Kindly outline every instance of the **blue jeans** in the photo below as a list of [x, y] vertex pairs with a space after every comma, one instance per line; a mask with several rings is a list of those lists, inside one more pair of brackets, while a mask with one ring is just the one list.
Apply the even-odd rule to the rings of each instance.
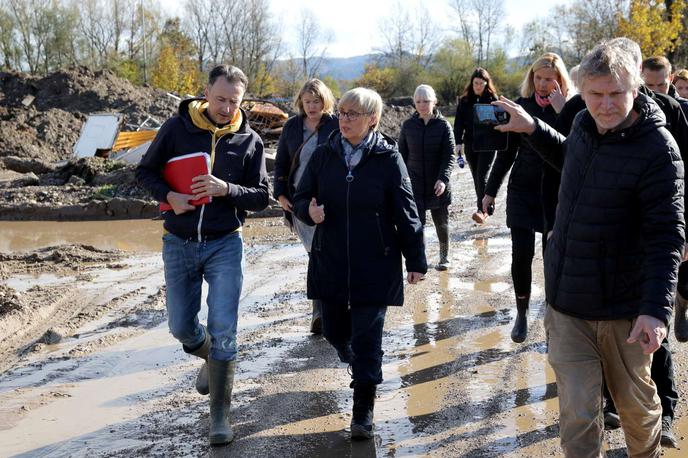
[[238, 307], [243, 280], [243, 244], [240, 232], [235, 232], [215, 240], [200, 242], [194, 239], [186, 240], [169, 233], [163, 236], [163, 256], [167, 294], [166, 302], [169, 328], [173, 336], [189, 349], [199, 348], [206, 337], [197, 317], [201, 307], [201, 297], [202, 283], [204, 279], [208, 284], [207, 302], [208, 306], [208, 323], [207, 328], [211, 338], [210, 359], [229, 361], [236, 359], [237, 346], [236, 342]]
[[383, 351], [381, 347], [384, 322], [387, 306], [363, 306], [347, 309], [347, 305], [329, 303], [323, 301], [321, 306], [323, 335], [326, 339], [336, 350], [341, 361], [352, 365], [352, 380], [359, 382], [370, 383], [376, 385], [382, 383], [382, 370], [381, 370]]

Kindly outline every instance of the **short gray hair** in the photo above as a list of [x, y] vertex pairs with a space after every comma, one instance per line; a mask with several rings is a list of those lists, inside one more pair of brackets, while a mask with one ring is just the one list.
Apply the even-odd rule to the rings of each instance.
[[637, 65], [639, 68], [642, 64], [643, 58], [641, 49], [638, 43], [631, 39], [627, 37], [617, 37], [602, 43], [602, 44], [606, 43], [612, 46], [622, 49], [627, 52], [631, 54]]
[[630, 85], [629, 89], [637, 89], [643, 82], [640, 73], [639, 63], [633, 54], [634, 53], [616, 39], [599, 44], [591, 51], [586, 55], [580, 65], [578, 75], [578, 86], [582, 92], [587, 79], [603, 76], [610, 76], [618, 82], [627, 77]]
[[415, 89], [413, 98], [419, 97], [425, 97], [427, 100], [436, 102], [437, 98], [436, 94], [433, 88], [429, 85], [425, 84], [421, 84]]
[[376, 121], [373, 130], [377, 130], [381, 118], [383, 103], [381, 97], [378, 93], [371, 89], [361, 87], [357, 87], [344, 93], [338, 103], [338, 108], [345, 106], [351, 106], [358, 110], [361, 110], [362, 113], [374, 115]]

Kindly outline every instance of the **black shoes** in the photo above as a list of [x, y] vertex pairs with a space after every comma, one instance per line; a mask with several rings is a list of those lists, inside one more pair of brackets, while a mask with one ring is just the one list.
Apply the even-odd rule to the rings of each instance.
[[518, 343], [524, 342], [527, 336], [527, 314], [529, 302], [529, 295], [522, 298], [516, 296], [517, 314], [511, 333], [511, 338], [513, 342]]
[[373, 416], [374, 414], [374, 403], [376, 392], [376, 385], [367, 383], [352, 381], [351, 386], [354, 390], [354, 399], [353, 412], [351, 424], [351, 440], [367, 440], [373, 438], [374, 434]]
[[672, 419], [668, 416], [663, 416], [662, 419], [662, 426], [660, 442], [663, 447], [668, 448], [678, 448], [678, 442], [672, 430]]
[[604, 420], [604, 430], [615, 430], [621, 427], [620, 418], [617, 412], [613, 403], [611, 400], [607, 399], [604, 406], [603, 410]]

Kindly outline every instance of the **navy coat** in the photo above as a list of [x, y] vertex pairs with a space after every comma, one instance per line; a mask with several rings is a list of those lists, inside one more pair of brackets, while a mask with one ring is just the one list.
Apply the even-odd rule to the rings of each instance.
[[307, 224], [314, 225], [308, 211], [312, 196], [325, 208], [325, 221], [316, 226], [308, 270], [308, 297], [344, 307], [403, 305], [403, 277], [401, 255], [405, 257], [407, 271], [425, 273], [427, 269], [422, 228], [412, 193], [410, 180], [406, 168], [393, 140], [376, 132], [372, 143], [363, 153], [362, 159], [352, 170], [353, 180], [347, 181], [348, 170], [344, 158], [340, 132], [336, 130], [327, 142], [317, 148], [294, 195], [294, 214]]

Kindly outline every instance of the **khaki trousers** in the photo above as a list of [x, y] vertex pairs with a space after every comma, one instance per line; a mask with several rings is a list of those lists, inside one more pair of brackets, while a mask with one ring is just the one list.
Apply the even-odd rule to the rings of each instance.
[[603, 442], [602, 393], [604, 378], [621, 419], [629, 458], [660, 457], [661, 407], [655, 386], [650, 375], [651, 355], [644, 355], [639, 343], [629, 344], [625, 343], [635, 322], [631, 319], [603, 321], [584, 320], [563, 314], [547, 306], [544, 323], [548, 342], [548, 360], [555, 373], [558, 391], [560, 416], [560, 438], [564, 456], [572, 458], [596, 458], [605, 456], [602, 446]]

